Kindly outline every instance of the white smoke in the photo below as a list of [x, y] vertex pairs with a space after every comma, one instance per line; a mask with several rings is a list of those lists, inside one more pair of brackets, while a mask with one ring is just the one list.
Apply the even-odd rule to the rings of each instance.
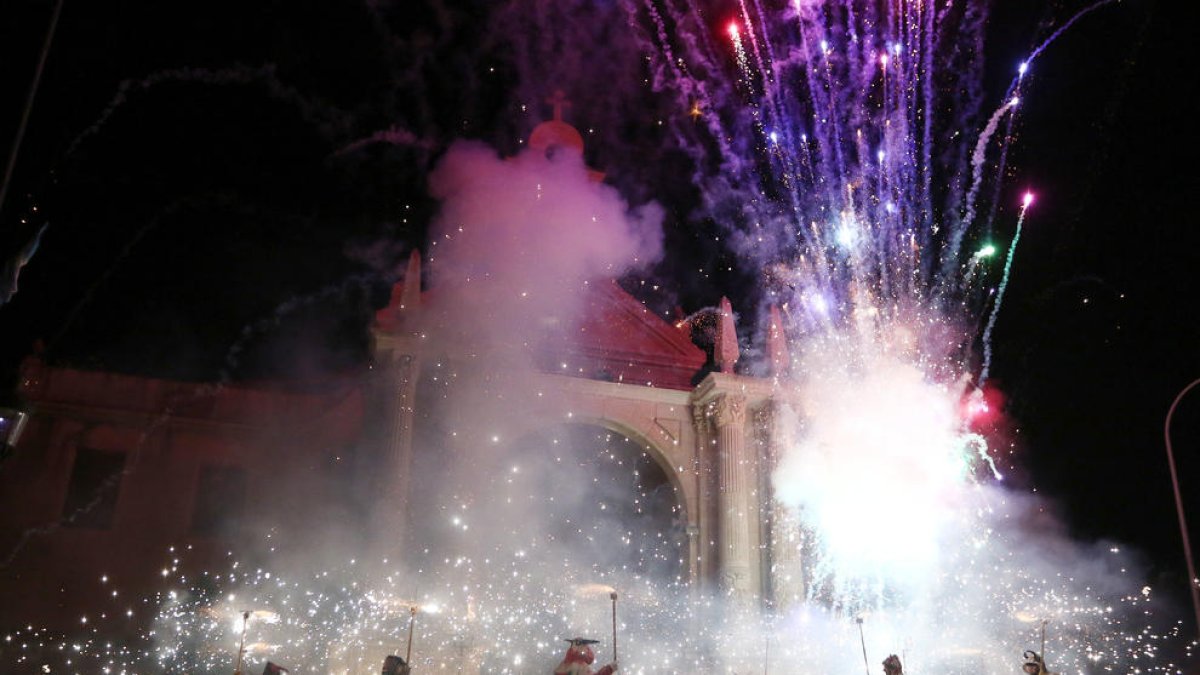
[[662, 254], [661, 208], [652, 203], [631, 209], [614, 188], [592, 179], [579, 154], [563, 150], [549, 157], [530, 150], [506, 160], [481, 143], [461, 142], [454, 144], [430, 177], [431, 193], [443, 203], [432, 229], [428, 254], [431, 270], [431, 285], [437, 293], [453, 295], [453, 303], [440, 303], [447, 312], [442, 325], [461, 339], [507, 345], [527, 345], [543, 331], [567, 329], [581, 311], [588, 285], [620, 276], [655, 262]]

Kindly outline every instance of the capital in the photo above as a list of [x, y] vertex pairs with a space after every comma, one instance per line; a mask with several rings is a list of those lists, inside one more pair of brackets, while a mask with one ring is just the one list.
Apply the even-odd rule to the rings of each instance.
[[716, 398], [712, 405], [712, 414], [715, 424], [719, 428], [731, 425], [744, 426], [746, 414], [745, 410], [746, 396], [738, 394], [723, 394]]

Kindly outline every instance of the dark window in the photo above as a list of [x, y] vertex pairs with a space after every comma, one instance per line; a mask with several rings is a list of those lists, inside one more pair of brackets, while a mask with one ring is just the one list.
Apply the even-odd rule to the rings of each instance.
[[236, 467], [216, 466], [206, 466], [201, 468], [194, 505], [191, 528], [193, 533], [207, 536], [236, 533], [239, 527], [246, 494], [246, 478], [244, 470]]
[[76, 453], [62, 515], [64, 524], [71, 527], [92, 528], [108, 528], [112, 526], [126, 457], [124, 452], [79, 448]]

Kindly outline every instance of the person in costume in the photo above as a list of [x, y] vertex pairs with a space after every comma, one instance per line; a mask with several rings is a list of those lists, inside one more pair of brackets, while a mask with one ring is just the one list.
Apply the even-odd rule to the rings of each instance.
[[382, 670], [382, 675], [410, 675], [411, 669], [409, 665], [401, 657], [394, 655], [388, 655], [385, 659]]
[[570, 644], [562, 661], [554, 671], [554, 675], [611, 675], [617, 671], [618, 667], [616, 662], [609, 663], [597, 671], [592, 671], [591, 666], [595, 659], [595, 655], [590, 645], [598, 644], [598, 640], [585, 639], [579, 637], [565, 640]]
[[1049, 671], [1044, 661], [1043, 657], [1036, 652], [1031, 650], [1026, 650], [1023, 654], [1025, 661], [1022, 667], [1022, 672], [1031, 675], [1056, 675]]

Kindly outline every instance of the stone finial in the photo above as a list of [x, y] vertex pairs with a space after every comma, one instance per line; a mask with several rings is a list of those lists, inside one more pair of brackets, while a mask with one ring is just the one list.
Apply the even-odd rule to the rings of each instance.
[[404, 285], [400, 300], [401, 308], [405, 310], [415, 309], [420, 306], [421, 284], [421, 255], [419, 250], [414, 248], [410, 254], [404, 278]]
[[767, 350], [771, 366], [771, 374], [776, 377], [780, 377], [786, 374], [790, 365], [790, 355], [786, 336], [780, 311], [776, 305], [772, 304], [769, 308], [769, 323], [767, 337]]
[[407, 265], [404, 277], [393, 285], [387, 305], [376, 312], [376, 328], [388, 333], [399, 333], [403, 328], [405, 313], [411, 313], [419, 308], [421, 297], [421, 256], [419, 250], [414, 249], [411, 253]]
[[727, 297], [722, 297], [719, 305], [717, 330], [713, 355], [714, 363], [720, 372], [733, 373], [735, 365], [740, 357], [738, 342], [732, 307]]

